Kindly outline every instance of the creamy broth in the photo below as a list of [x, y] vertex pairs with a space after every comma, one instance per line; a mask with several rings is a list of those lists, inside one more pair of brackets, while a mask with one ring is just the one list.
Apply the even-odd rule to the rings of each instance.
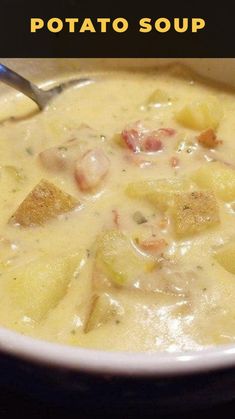
[[[96, 82], [86, 87], [68, 90], [51, 103], [45, 111], [21, 120], [5, 120], [0, 126], [0, 211], [0, 325], [31, 336], [77, 346], [110, 350], [145, 351], [170, 351], [199, 349], [209, 345], [233, 342], [235, 338], [235, 237], [235, 163], [234, 159], [235, 97], [233, 92], [200, 80], [196, 76], [182, 70], [182, 74], [169, 69], [144, 72], [118, 72], [99, 74]], [[31, 104], [22, 98], [15, 100], [3, 98], [1, 106], [6, 106], [10, 116], [25, 115], [31, 108]], [[45, 191], [55, 186], [63, 192], [63, 209], [52, 202], [43, 204], [38, 199], [47, 199], [47, 192], [58, 194], [58, 189]], [[34, 220], [32, 204], [36, 210]], [[37, 220], [42, 210], [42, 218]]]

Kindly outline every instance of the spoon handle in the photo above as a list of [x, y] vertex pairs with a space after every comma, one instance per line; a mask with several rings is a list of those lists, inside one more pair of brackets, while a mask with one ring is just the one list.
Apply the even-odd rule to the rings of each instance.
[[81, 87], [94, 82], [93, 80], [88, 78], [81, 78], [74, 80], [70, 80], [53, 87], [47, 90], [44, 90], [38, 87], [17, 73], [13, 71], [4, 65], [0, 63], [0, 81], [5, 83], [19, 91], [34, 101], [38, 106], [40, 110], [44, 109], [50, 101], [64, 90], [70, 87], [75, 86]]
[[19, 91], [20, 91], [31, 99], [39, 105], [38, 102], [38, 97], [40, 90], [37, 86], [32, 83], [2, 64], [0, 64], [0, 80]]

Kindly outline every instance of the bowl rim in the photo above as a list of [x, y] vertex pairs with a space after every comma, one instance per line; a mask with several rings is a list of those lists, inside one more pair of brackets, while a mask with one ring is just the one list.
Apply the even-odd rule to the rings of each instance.
[[37, 339], [0, 327], [0, 352], [28, 362], [35, 363], [47, 367], [69, 369], [74, 371], [100, 375], [135, 376], [155, 377], [160, 376], [168, 377], [195, 374], [235, 367], [235, 345], [229, 344], [206, 348], [201, 350], [182, 352], [156, 352], [152, 353], [146, 352], [115, 352], [75, 347], [63, 344], [49, 342]]

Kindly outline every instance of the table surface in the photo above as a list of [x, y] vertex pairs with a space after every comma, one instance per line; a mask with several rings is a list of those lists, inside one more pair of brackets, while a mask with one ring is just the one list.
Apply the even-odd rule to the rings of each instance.
[[112, 410], [106, 411], [98, 409], [88, 411], [84, 408], [75, 411], [58, 407], [52, 406], [37, 400], [34, 400], [28, 396], [5, 390], [0, 388], [0, 419], [20, 418], [43, 419], [49, 418], [64, 419], [88, 419], [97, 418], [126, 419], [144, 417], [142, 418], [167, 419], [208, 419], [212, 417], [215, 418], [223, 419], [227, 417], [232, 419], [235, 418], [235, 402], [217, 406], [211, 409], [207, 409], [202, 411], [198, 411], [183, 413], [178, 413], [163, 415], [159, 416], [155, 410], [146, 411], [146, 407], [142, 413], [138, 407], [138, 412], [134, 409], [124, 410], [121, 405], [118, 412], [113, 412]]

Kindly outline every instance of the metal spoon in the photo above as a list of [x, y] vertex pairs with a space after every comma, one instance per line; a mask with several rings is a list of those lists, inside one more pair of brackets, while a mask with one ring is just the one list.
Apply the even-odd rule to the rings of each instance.
[[87, 85], [94, 81], [88, 78], [83, 78], [70, 80], [54, 87], [48, 90], [44, 90], [40, 88], [9, 68], [2, 64], [0, 64], [0, 81], [5, 83], [19, 91], [34, 101], [38, 106], [40, 110], [44, 109], [51, 100], [63, 91], [68, 88], [77, 85], [80, 87]]

